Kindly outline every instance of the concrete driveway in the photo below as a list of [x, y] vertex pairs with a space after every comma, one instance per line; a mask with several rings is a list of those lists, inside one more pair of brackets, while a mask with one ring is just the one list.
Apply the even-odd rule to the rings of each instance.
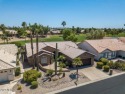
[[96, 80], [110, 76], [101, 71], [92, 66], [93, 67], [88, 67], [81, 69], [78, 70], [81, 72], [87, 77], [91, 80]]

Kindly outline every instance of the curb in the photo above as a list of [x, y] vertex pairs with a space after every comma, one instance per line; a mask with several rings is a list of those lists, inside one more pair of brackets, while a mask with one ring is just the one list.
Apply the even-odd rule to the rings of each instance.
[[125, 74], [125, 72], [121, 72], [123, 73], [114, 74], [114, 75], [103, 78], [91, 81], [80, 84], [76, 85], [78, 86], [73, 86], [62, 89], [55, 91], [47, 93], [48, 94], [54, 94], [65, 91], [71, 89], [75, 88], [86, 85], [100, 81], [111, 78], [121, 75]]

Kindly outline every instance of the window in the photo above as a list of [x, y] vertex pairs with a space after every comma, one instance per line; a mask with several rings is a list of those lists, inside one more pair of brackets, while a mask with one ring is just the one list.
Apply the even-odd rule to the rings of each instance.
[[106, 52], [105, 54], [105, 58], [107, 58], [108, 54]]
[[42, 56], [41, 59], [41, 63], [43, 64], [47, 64], [47, 57], [46, 56]]

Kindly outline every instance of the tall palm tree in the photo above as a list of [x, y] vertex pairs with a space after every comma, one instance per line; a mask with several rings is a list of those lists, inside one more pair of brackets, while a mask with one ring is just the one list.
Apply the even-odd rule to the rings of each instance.
[[35, 62], [34, 57], [34, 53], [33, 49], [34, 49], [32, 36], [32, 30], [31, 32], [32, 28], [32, 27], [29, 23], [28, 30], [30, 30], [30, 36], [31, 44], [32, 56], [33, 65], [33, 69], [35, 69]]
[[32, 33], [31, 34], [31, 43], [32, 55], [33, 65], [33, 69], [35, 69], [35, 66], [34, 57], [33, 44]]
[[27, 27], [27, 23], [26, 22], [22, 22], [22, 27], [26, 29]]
[[38, 31], [36, 34], [36, 50], [37, 54], [36, 56], [37, 68], [38, 72], [39, 70], [39, 57], [38, 56], [39, 48], [38, 44], [39, 46], [38, 41]]
[[5, 30], [6, 28], [4, 24], [2, 24], [1, 23], [0, 28], [3, 33], [2, 37], [1, 38], [3, 41], [4, 39], [4, 44], [6, 39]]
[[77, 78], [77, 82], [78, 80], [78, 66], [84, 65], [83, 64], [83, 63], [79, 57], [77, 59], [76, 57], [73, 61], [73, 65], [75, 65], [77, 70], [76, 69]]
[[66, 22], [64, 21], [60, 24], [64, 27], [66, 26]]
[[56, 47], [55, 60], [55, 75], [57, 75], [57, 64], [58, 52], [58, 44], [56, 42]]

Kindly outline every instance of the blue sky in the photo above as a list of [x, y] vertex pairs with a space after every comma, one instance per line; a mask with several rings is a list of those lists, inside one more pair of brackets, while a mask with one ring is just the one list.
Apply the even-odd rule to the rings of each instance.
[[36, 22], [43, 25], [48, 25], [52, 27], [61, 27], [61, 23], [63, 20], [67, 22], [67, 27], [75, 26], [75, 27], [79, 26], [80, 27], [95, 27], [99, 28], [103, 27], [103, 28], [107, 27], [116, 28], [122, 28], [124, 23], [125, 23], [125, 0], [0, 0], [0, 24], [4, 24], [8, 26], [20, 26], [23, 21], [26, 21], [27, 23], [31, 23], [31, 24]]

